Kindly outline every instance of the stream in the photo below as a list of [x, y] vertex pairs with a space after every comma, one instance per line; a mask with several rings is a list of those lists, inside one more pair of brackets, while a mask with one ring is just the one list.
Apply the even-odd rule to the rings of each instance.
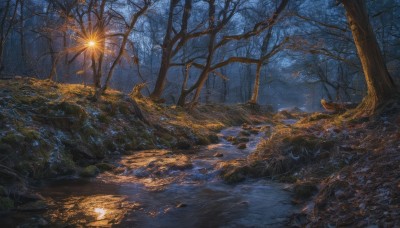
[[120, 166], [114, 172], [106, 172], [93, 179], [76, 179], [51, 181], [36, 189], [46, 200], [49, 205], [49, 209], [41, 212], [12, 212], [8, 215], [0, 218], [0, 222], [6, 226], [14, 226], [27, 227], [46, 225], [53, 227], [77, 226], [112, 227], [280, 227], [285, 226], [287, 219], [297, 208], [290, 203], [290, 194], [284, 190], [284, 185], [265, 180], [247, 180], [235, 185], [227, 185], [218, 177], [219, 169], [224, 162], [234, 160], [246, 159], [247, 155], [255, 149], [257, 144], [264, 135], [263, 130], [259, 133], [248, 136], [247, 148], [240, 150], [228, 140], [229, 136], [237, 137], [242, 130], [241, 126], [223, 129], [219, 134], [220, 142], [218, 143], [179, 153], [174, 153], [168, 150], [149, 150], [136, 152], [132, 155], [123, 156], [118, 162]]

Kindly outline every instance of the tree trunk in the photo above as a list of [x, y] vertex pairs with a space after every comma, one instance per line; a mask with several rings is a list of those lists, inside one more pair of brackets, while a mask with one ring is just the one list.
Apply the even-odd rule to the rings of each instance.
[[171, 34], [173, 30], [173, 26], [174, 10], [177, 5], [180, 2], [177, 0], [171, 0], [169, 10], [168, 20], [166, 33], [164, 39], [162, 47], [162, 55], [161, 64], [159, 72], [157, 79], [156, 84], [153, 91], [150, 96], [153, 100], [158, 100], [160, 99], [165, 86], [165, 83], [169, 67], [170, 67], [170, 62], [172, 49], [171, 40]]
[[259, 62], [257, 65], [255, 81], [254, 80], [254, 85], [252, 95], [250, 100], [249, 103], [256, 104], [257, 104], [259, 92], [260, 80], [260, 75], [262, 66], [262, 62]]
[[364, 0], [344, 0], [343, 3], [348, 21], [362, 66], [366, 81], [368, 93], [359, 107], [358, 110], [363, 112], [362, 115], [371, 115], [375, 113], [380, 106], [384, 105], [389, 100], [397, 96], [396, 87], [387, 69], [368, 16], [366, 5]]
[[168, 47], [164, 49], [163, 50], [161, 64], [159, 72], [155, 86], [150, 96], [153, 100], [158, 100], [160, 99], [164, 89], [167, 75], [170, 65], [170, 53], [171, 51], [169, 47]]

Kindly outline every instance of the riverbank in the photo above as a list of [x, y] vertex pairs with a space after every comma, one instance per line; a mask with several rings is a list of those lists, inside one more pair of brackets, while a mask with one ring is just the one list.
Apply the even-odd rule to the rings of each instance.
[[[108, 227], [112, 226], [123, 227], [174, 227], [178, 224], [183, 227], [284, 227], [289, 217], [299, 208], [291, 203], [290, 193], [284, 190], [284, 185], [266, 180], [247, 180], [236, 185], [225, 184], [219, 176], [219, 169], [224, 162], [243, 159], [253, 151], [254, 147], [263, 136], [263, 131], [252, 131], [247, 137], [247, 149], [239, 149], [235, 142], [226, 140], [232, 138], [244, 138], [243, 134], [245, 130], [241, 127], [230, 127], [218, 132], [220, 142], [186, 150], [179, 150], [157, 149], [138, 151], [130, 155], [124, 155], [114, 161], [118, 168], [102, 173], [95, 178], [87, 179], [69, 179], [44, 181], [34, 189], [43, 196], [48, 206], [47, 210], [26, 212], [14, 211], [8, 213], [6, 217], [1, 218], [2, 223], [8, 227], [34, 227], [41, 224], [45, 224], [52, 227], [63, 227], [67, 226], [80, 227]], [[263, 126], [251, 126], [245, 126], [262, 129]]]
[[9, 210], [21, 207], [25, 204], [42, 198], [29, 191], [29, 184], [38, 180], [63, 176], [79, 175], [83, 177], [92, 177], [103, 171], [113, 169], [113, 165], [108, 162], [112, 158], [127, 154], [131, 154], [138, 150], [172, 148], [177, 149], [188, 149], [217, 142], [218, 138], [216, 133], [224, 127], [246, 123], [254, 124], [267, 121], [268, 117], [241, 105], [224, 106], [218, 105], [203, 105], [192, 111], [185, 110], [179, 107], [156, 104], [145, 98], [133, 98], [117, 91], [107, 90], [101, 101], [93, 102], [89, 99], [94, 92], [92, 88], [81, 85], [61, 84], [45, 80], [39, 80], [31, 78], [20, 78], [0, 81], [0, 156], [1, 161], [0, 172], [0, 210]]
[[395, 227], [400, 225], [400, 181], [399, 177], [400, 169], [399, 153], [400, 149], [400, 119], [399, 115], [400, 111], [398, 104], [393, 104], [378, 116], [363, 119], [347, 120], [338, 114], [315, 113], [300, 119], [294, 124], [281, 123], [274, 126], [268, 138], [260, 143], [255, 153], [251, 154], [246, 161], [238, 164], [227, 165], [223, 177], [228, 181], [234, 182], [249, 177], [264, 177], [293, 184], [290, 190], [294, 195], [293, 203], [304, 206], [302, 213], [294, 215], [292, 219], [292, 225], [317, 227], [332, 226], [354, 226], [359, 227], [372, 226]]

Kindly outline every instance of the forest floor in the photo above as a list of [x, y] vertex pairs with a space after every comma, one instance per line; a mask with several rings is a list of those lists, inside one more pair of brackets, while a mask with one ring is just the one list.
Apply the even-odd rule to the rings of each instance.
[[[301, 213], [292, 215], [291, 226], [363, 226], [375, 225], [387, 227], [400, 226], [400, 136], [400, 108], [395, 104], [377, 117], [354, 120], [347, 120], [338, 114], [316, 113], [307, 114], [296, 110], [279, 112], [275, 114], [254, 111], [245, 105], [202, 105], [191, 111], [174, 106], [155, 104], [146, 98], [135, 98], [109, 89], [101, 101], [93, 102], [88, 99], [93, 93], [93, 88], [78, 85], [60, 84], [49, 81], [26, 78], [0, 81], [0, 211], [21, 207], [28, 202], [41, 197], [29, 191], [28, 185], [36, 180], [68, 175], [93, 176], [102, 171], [115, 168], [110, 160], [123, 154], [131, 154], [139, 150], [162, 148], [172, 148], [176, 150], [184, 150], [218, 141], [217, 132], [226, 127], [244, 124], [243, 131], [257, 130], [250, 125], [268, 124], [266, 136], [247, 160], [228, 162], [222, 168], [222, 177], [229, 183], [234, 183], [250, 177], [267, 178], [291, 184], [289, 189], [293, 194], [293, 203], [305, 206]], [[141, 120], [137, 105], [146, 119]]]
[[[296, 124], [278, 124], [274, 126], [269, 137], [260, 143], [256, 151], [250, 155], [246, 163], [227, 165], [224, 172], [225, 179], [233, 182], [248, 176], [259, 177], [267, 177], [283, 182], [294, 183], [288, 190], [293, 191], [293, 203], [305, 206], [302, 212], [292, 216], [291, 225], [301, 227], [307, 225], [313, 227], [340, 227], [344, 226], [357, 227], [377, 226], [382, 227], [395, 227], [400, 226], [400, 130], [400, 108], [398, 104], [393, 104], [377, 117], [352, 120], [346, 120], [339, 114], [314, 113], [302, 118]], [[295, 114], [285, 113], [292, 118], [296, 118]]]

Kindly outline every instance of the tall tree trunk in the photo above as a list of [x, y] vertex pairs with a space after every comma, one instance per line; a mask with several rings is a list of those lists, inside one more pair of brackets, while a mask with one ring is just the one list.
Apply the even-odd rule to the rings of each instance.
[[153, 100], [159, 100], [161, 96], [165, 86], [166, 77], [167, 77], [168, 70], [170, 67], [170, 62], [172, 49], [171, 40], [171, 34], [173, 30], [173, 26], [174, 10], [176, 6], [179, 2], [179, 0], [171, 0], [169, 10], [168, 20], [166, 33], [164, 39], [162, 47], [162, 55], [161, 64], [160, 68], [155, 87], [153, 91], [150, 96]]
[[373, 30], [369, 20], [365, 2], [364, 0], [344, 0], [343, 3], [348, 21], [362, 66], [366, 81], [368, 93], [359, 107], [358, 110], [363, 112], [362, 115], [371, 115], [375, 113], [378, 108], [397, 95], [396, 87], [388, 71], [378, 44]]

